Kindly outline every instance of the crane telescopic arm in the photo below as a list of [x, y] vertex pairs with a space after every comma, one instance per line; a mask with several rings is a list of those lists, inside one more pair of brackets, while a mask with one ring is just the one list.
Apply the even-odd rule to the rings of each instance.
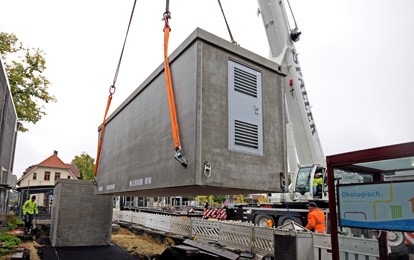
[[302, 74], [297, 52], [294, 45], [295, 41], [299, 40], [300, 33], [295, 23], [295, 28], [291, 30], [285, 7], [283, 1], [277, 0], [258, 0], [258, 2], [270, 48], [270, 59], [288, 68], [288, 75], [285, 80], [284, 86], [285, 90], [285, 105], [286, 109], [287, 133], [292, 133], [292, 136], [287, 139], [292, 141], [296, 151], [290, 154], [288, 150], [288, 157], [297, 156], [297, 161], [295, 165], [290, 157], [288, 160], [289, 172], [296, 172], [297, 165], [305, 165], [318, 164], [326, 167], [324, 155], [316, 127]]

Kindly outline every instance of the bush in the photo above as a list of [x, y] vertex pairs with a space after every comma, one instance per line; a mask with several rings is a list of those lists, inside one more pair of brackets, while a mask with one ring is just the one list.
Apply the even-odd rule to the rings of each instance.
[[14, 230], [17, 226], [22, 225], [25, 223], [14, 214], [9, 214], [6, 216], [7, 222], [7, 228], [10, 230]]
[[21, 243], [21, 240], [15, 236], [13, 235], [8, 234], [4, 232], [3, 232], [1, 233], [0, 234], [0, 243], [2, 246], [0, 249], [0, 256], [8, 253], [12, 251], [13, 247]]
[[0, 256], [7, 254], [11, 252], [11, 249], [5, 248], [1, 248], [0, 246]]
[[9, 230], [10, 231], [15, 229], [15, 225], [11, 224], [13, 223], [7, 222], [7, 230]]

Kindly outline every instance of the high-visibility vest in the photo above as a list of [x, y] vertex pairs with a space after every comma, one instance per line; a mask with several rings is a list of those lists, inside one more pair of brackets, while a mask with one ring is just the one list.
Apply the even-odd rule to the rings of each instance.
[[322, 185], [323, 183], [323, 178], [321, 177], [317, 178], [314, 178], [313, 183], [314, 188], [316, 186], [318, 186], [318, 184]]
[[308, 223], [306, 226], [306, 228], [310, 230], [313, 229], [318, 233], [325, 233], [326, 228], [325, 215], [323, 211], [317, 208], [313, 209], [311, 209], [308, 215]]
[[35, 202], [30, 199], [24, 203], [22, 209], [23, 207], [23, 215], [27, 214], [25, 213], [33, 215], [34, 214], [38, 214], [38, 210], [36, 202]]

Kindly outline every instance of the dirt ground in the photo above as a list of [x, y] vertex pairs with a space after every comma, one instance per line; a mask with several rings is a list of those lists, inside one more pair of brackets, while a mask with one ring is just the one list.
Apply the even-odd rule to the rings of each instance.
[[[173, 240], [168, 238], [162, 243], [147, 235], [140, 236], [133, 233], [122, 227], [119, 232], [115, 234], [114, 232], [112, 235], [112, 242], [122, 247], [131, 254], [135, 256], [139, 259], [148, 259], [147, 257], [153, 258], [154, 257], [161, 254], [168, 247], [174, 244]], [[37, 248], [43, 247], [35, 241], [20, 243], [18, 247], [24, 247], [30, 250], [30, 260], [41, 260], [37, 253]], [[0, 260], [8, 260], [11, 258], [11, 254], [0, 256]]]
[[133, 233], [126, 229], [122, 228], [117, 234], [112, 234], [112, 242], [120, 246], [133, 255], [139, 257], [143, 257], [147, 256], [151, 258], [162, 253], [166, 248], [174, 244], [173, 240], [168, 238], [162, 243], [159, 242], [147, 235], [139, 236]]

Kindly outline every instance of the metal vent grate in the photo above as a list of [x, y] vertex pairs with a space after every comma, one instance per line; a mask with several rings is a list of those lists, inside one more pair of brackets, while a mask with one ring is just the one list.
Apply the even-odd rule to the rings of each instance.
[[236, 67], [234, 67], [234, 90], [242, 93], [256, 98], [257, 96], [257, 77], [256, 75], [240, 69]]
[[234, 140], [236, 145], [257, 149], [259, 148], [259, 135], [258, 126], [256, 125], [237, 120], [235, 120], [234, 123], [235, 135]]

